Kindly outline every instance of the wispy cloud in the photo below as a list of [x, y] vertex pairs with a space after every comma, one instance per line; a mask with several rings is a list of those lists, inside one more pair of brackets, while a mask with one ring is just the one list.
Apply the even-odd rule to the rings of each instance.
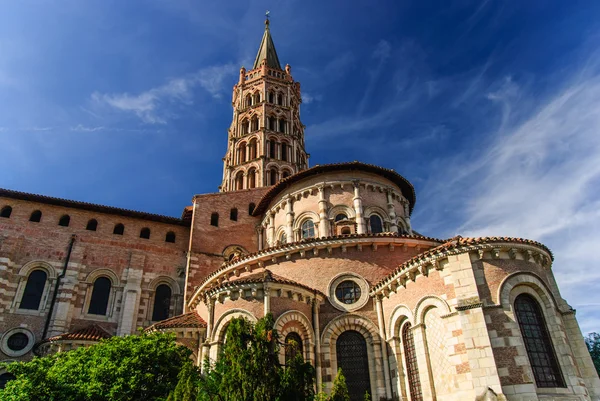
[[213, 66], [202, 69], [195, 73], [184, 77], [170, 79], [166, 84], [160, 86], [135, 95], [127, 93], [107, 94], [95, 92], [91, 95], [92, 102], [97, 105], [104, 105], [125, 112], [133, 113], [145, 123], [154, 124], [165, 124], [171, 115], [166, 106], [175, 103], [192, 104], [192, 91], [197, 87], [201, 87], [210, 94], [212, 98], [219, 99], [223, 96], [225, 89], [225, 83], [236, 72], [233, 63], [219, 66]]
[[366, 106], [371, 99], [374, 90], [381, 73], [386, 62], [390, 58], [391, 52], [391, 46], [389, 42], [385, 40], [381, 40], [377, 45], [371, 56], [374, 61], [375, 66], [367, 72], [369, 77], [365, 92], [358, 106], [357, 112], [359, 115], [363, 114]]
[[105, 130], [105, 127], [101, 126], [85, 126], [81, 124], [76, 125], [78, 126], [70, 127], [70, 131], [77, 132], [93, 132]]

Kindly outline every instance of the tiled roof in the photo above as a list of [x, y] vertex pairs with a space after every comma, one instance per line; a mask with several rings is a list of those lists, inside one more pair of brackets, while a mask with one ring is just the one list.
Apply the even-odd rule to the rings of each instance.
[[137, 211], [102, 205], [70, 200], [23, 192], [5, 189], [0, 188], [0, 197], [3, 197], [34, 202], [79, 209], [96, 212], [123, 216], [165, 223], [185, 226], [189, 226], [190, 222], [178, 218], [167, 216]]
[[275, 48], [270, 32], [269, 27], [269, 22], [268, 19], [265, 23], [265, 30], [253, 67], [253, 69], [260, 67], [262, 60], [266, 59], [266, 63], [267, 67], [282, 70]]
[[264, 213], [272, 200], [280, 193], [294, 183], [311, 176], [324, 173], [349, 170], [359, 170], [377, 174], [383, 176], [396, 184], [401, 190], [403, 195], [408, 199], [410, 212], [411, 214], [416, 201], [416, 196], [414, 188], [410, 182], [402, 176], [393, 170], [370, 164], [354, 161], [355, 162], [318, 165], [290, 176], [280, 181], [269, 190], [262, 198], [257, 205], [253, 214], [255, 216], [259, 216]]
[[465, 246], [480, 245], [482, 244], [495, 243], [517, 244], [530, 245], [541, 248], [550, 255], [551, 260], [554, 260], [552, 252], [543, 244], [539, 242], [527, 239], [510, 237], [465, 237], [457, 236], [450, 239], [446, 240], [440, 245], [421, 253], [406, 261], [400, 265], [384, 278], [379, 281], [373, 288], [377, 291], [378, 287], [397, 274], [414, 263], [426, 259], [431, 256], [442, 252], [456, 249]]
[[167, 329], [178, 328], [197, 328], [206, 327], [207, 324], [200, 316], [195, 310], [191, 312], [172, 317], [156, 323], [152, 325], [145, 329], [146, 331]]
[[322, 294], [323, 293], [310, 287], [287, 278], [272, 273], [269, 269], [264, 270], [264, 271], [248, 275], [238, 278], [233, 278], [226, 282], [225, 282], [218, 286], [210, 289], [209, 291], [211, 291], [229, 287], [229, 286], [242, 283], [256, 283], [271, 282], [290, 285], [300, 287], [306, 290], [316, 293]]
[[100, 326], [95, 324], [93, 324], [84, 328], [67, 333], [62, 334], [52, 337], [46, 339], [42, 342], [51, 342], [75, 340], [84, 341], [98, 341], [112, 337], [113, 336]]
[[208, 275], [203, 279], [202, 283], [206, 283], [233, 264], [264, 254], [275, 251], [288, 249], [293, 250], [296, 245], [307, 244], [325, 241], [368, 238], [402, 238], [428, 241], [440, 243], [444, 243], [444, 240], [413, 234], [401, 234], [389, 232], [374, 234], [370, 233], [364, 234], [356, 234], [340, 235], [325, 237], [312, 238], [304, 239], [300, 241], [283, 244], [273, 247], [266, 248], [262, 250], [244, 255], [238, 260], [227, 263], [220, 268]]

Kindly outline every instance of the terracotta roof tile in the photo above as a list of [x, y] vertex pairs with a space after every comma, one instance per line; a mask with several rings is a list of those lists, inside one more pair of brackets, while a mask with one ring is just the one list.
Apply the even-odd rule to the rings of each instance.
[[42, 342], [50, 342], [75, 340], [84, 341], [98, 341], [112, 337], [113, 336], [100, 326], [95, 324], [90, 325], [81, 329], [48, 338]]
[[209, 291], [225, 288], [229, 287], [229, 286], [241, 283], [254, 283], [273, 282], [281, 284], [286, 284], [300, 287], [312, 292], [318, 293], [324, 295], [319, 291], [310, 287], [287, 278], [272, 273], [269, 269], [264, 270], [264, 271], [243, 276], [233, 279], [233, 278], [226, 282], [225, 282], [218, 286], [211, 288]]
[[146, 331], [157, 330], [169, 329], [176, 328], [197, 328], [206, 327], [207, 324], [200, 316], [195, 310], [191, 312], [175, 316], [156, 323], [152, 325], [145, 329]]

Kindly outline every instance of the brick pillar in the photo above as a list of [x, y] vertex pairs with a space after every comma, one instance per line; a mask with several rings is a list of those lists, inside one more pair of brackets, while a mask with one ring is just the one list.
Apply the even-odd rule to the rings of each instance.
[[136, 324], [140, 300], [142, 278], [143, 274], [143, 269], [145, 262], [145, 254], [132, 254], [130, 260], [129, 266], [124, 273], [125, 277], [124, 280], [126, 283], [123, 290], [122, 305], [120, 319], [117, 334], [120, 336], [132, 334], [136, 332], [135, 322]]

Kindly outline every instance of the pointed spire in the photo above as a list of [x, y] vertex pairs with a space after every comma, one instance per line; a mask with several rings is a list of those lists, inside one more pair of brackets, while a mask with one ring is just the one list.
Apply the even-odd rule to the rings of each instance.
[[257, 56], [254, 63], [253, 70], [259, 67], [264, 59], [266, 59], [266, 65], [270, 68], [282, 70], [275, 48], [270, 32], [269, 25], [268, 12], [267, 14], [267, 18], [265, 21], [265, 29], [259, 49]]

